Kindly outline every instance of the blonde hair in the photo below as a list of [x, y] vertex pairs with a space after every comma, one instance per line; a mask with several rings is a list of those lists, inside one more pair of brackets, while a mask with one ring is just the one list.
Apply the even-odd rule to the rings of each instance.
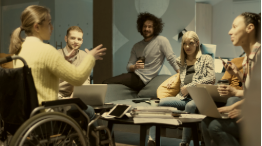
[[20, 35], [22, 30], [24, 30], [26, 35], [29, 36], [33, 35], [32, 34], [32, 29], [35, 23], [41, 24], [47, 18], [50, 13], [50, 11], [49, 9], [42, 6], [34, 5], [30, 5], [32, 6], [28, 6], [22, 13], [20, 18], [21, 20], [21, 26], [15, 29], [12, 34], [11, 36], [9, 49], [9, 53], [14, 54], [19, 54], [23, 40]]
[[[183, 45], [186, 39], [192, 39], [196, 42], [199, 42], [199, 38], [197, 34], [193, 31], [188, 31], [183, 35], [181, 45], [181, 52], [180, 57], [182, 66], [184, 66], [185, 58], [186, 60], [187, 55], [184, 50]], [[197, 47], [196, 45], [196, 49], [195, 54], [196, 56], [200, 50], [200, 42]]]

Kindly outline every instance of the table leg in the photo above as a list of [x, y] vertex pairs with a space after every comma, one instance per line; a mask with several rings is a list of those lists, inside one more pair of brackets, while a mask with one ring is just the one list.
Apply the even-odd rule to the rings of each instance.
[[113, 127], [113, 122], [108, 121], [108, 128], [111, 134], [112, 142], [114, 146], [116, 145], [115, 142], [114, 134]]
[[145, 146], [145, 143], [147, 131], [147, 125], [140, 125], [140, 146]]
[[198, 133], [198, 125], [199, 127], [198, 123], [196, 124], [192, 124], [192, 126], [191, 126], [193, 138], [194, 146], [199, 146], [199, 142]]
[[156, 141], [156, 146], [160, 146], [160, 126], [158, 125], [156, 125], [156, 139], [155, 143]]

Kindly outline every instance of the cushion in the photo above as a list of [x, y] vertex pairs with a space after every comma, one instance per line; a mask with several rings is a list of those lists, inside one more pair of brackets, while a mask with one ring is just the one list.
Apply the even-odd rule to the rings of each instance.
[[[157, 90], [157, 97], [160, 99], [168, 97], [172, 97], [177, 95], [180, 91], [180, 82], [181, 84], [179, 73], [176, 74], [166, 80], [161, 84]], [[167, 86], [168, 82], [172, 79], [174, 80], [170, 87], [171, 88], [167, 88]]]
[[210, 44], [201, 44], [200, 48], [201, 46], [201, 50], [202, 54], [206, 54], [210, 55], [213, 59], [214, 61], [216, 54], [216, 45]]
[[159, 86], [166, 80], [171, 76], [169, 75], [159, 75], [154, 78], [141, 90], [140, 91], [138, 94], [138, 97], [141, 98], [150, 98], [155, 97], [153, 98], [157, 97], [157, 93], [156, 92]]
[[107, 84], [107, 90], [105, 98], [105, 103], [111, 102], [112, 101], [128, 99], [132, 99], [137, 98], [137, 92], [131, 89], [124, 85], [120, 84]]

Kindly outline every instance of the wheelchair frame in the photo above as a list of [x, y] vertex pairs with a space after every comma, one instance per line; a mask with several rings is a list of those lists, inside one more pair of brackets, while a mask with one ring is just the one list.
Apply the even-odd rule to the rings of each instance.
[[[65, 109], [64, 112], [63, 111], [64, 119], [66, 119], [71, 122], [71, 118], [77, 125], [73, 127], [76, 128], [81, 128], [79, 129], [81, 130], [77, 129], [76, 130], [84, 135], [86, 139], [87, 143], [87, 145], [91, 145], [89, 143], [89, 138], [88, 134], [89, 134], [90, 127], [93, 123], [99, 119], [100, 115], [96, 115], [96, 117], [94, 120], [90, 121], [90, 119], [84, 111], [75, 103], [72, 103], [68, 104], [59, 104], [51, 106], [40, 106], [36, 108], [31, 112], [30, 117], [25, 123], [23, 123], [15, 133], [13, 136], [13, 137], [20, 138], [20, 136], [16, 136], [17, 132], [19, 131], [23, 131], [22, 134], [23, 136], [23, 132], [30, 131], [27, 129], [22, 129], [24, 128], [23, 125], [32, 118], [37, 116], [39, 112], [40, 112], [47, 109], [52, 109], [55, 111], [59, 108], [62, 108], [70, 106], [72, 107], [76, 107], [77, 110], [85, 117], [88, 124], [86, 129], [85, 130], [84, 128], [85, 132], [84, 134], [82, 130], [83, 130], [77, 122], [77, 121], [70, 117], [71, 116], [66, 115], [67, 111]], [[97, 146], [107, 144], [114, 146], [109, 129], [107, 127], [103, 126], [97, 126], [91, 133], [96, 139], [96, 144]], [[0, 58], [0, 64], [4, 63], [17, 59], [21, 60], [26, 66], [27, 64], [26, 62], [22, 57], [16, 56], [9, 57], [11, 56], [4, 58]], [[97, 134], [99, 130], [106, 130], [108, 137], [108, 139], [106, 140], [100, 141], [99, 138], [99, 134]], [[10, 146], [13, 146], [13, 144], [17, 145], [17, 142], [15, 142], [19, 139], [15, 139], [11, 138]], [[2, 122], [1, 115], [0, 116], [0, 133], [1, 135], [3, 124], [2, 126], [1, 120]], [[42, 124], [44, 120], [39, 120], [41, 121], [36, 122], [32, 127], [37, 124], [42, 122]], [[4, 146], [8, 145], [8, 139], [7, 137], [7, 142], [4, 142]], [[44, 114], [48, 115], [48, 112], [44, 113], [40, 113], [40, 114], [44, 115]], [[54, 115], [55, 115], [56, 111], [52, 114], [50, 111], [50, 115]], [[53, 118], [46, 118], [49, 119], [55, 119]], [[69, 100], [71, 99], [67, 99], [65, 100]], [[27, 137], [26, 137], [27, 139], [29, 138]], [[48, 101], [51, 102], [53, 101]], [[40, 116], [39, 119], [41, 118]], [[50, 137], [49, 140], [51, 139]]]

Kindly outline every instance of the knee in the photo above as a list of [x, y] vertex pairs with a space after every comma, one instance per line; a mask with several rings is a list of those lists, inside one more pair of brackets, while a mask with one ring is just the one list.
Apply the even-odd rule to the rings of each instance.
[[160, 99], [159, 106], [171, 106], [171, 98], [173, 97], [168, 97]]
[[185, 110], [186, 112], [195, 113], [196, 109], [196, 106], [193, 100], [189, 102], [188, 102], [185, 107]]
[[220, 123], [215, 119], [212, 121], [211, 121], [208, 127], [208, 131], [210, 132], [210, 135], [215, 135], [221, 132], [222, 132], [222, 127]]
[[87, 105], [88, 108], [85, 110], [85, 113], [89, 116], [90, 120], [94, 119], [95, 117], [95, 112], [92, 106]]
[[102, 84], [108, 84], [108, 80], [107, 82], [108, 79], [107, 79], [103, 81], [102, 80]]
[[241, 100], [241, 98], [237, 97], [231, 97], [227, 99], [226, 107], [227, 106], [229, 106]]

